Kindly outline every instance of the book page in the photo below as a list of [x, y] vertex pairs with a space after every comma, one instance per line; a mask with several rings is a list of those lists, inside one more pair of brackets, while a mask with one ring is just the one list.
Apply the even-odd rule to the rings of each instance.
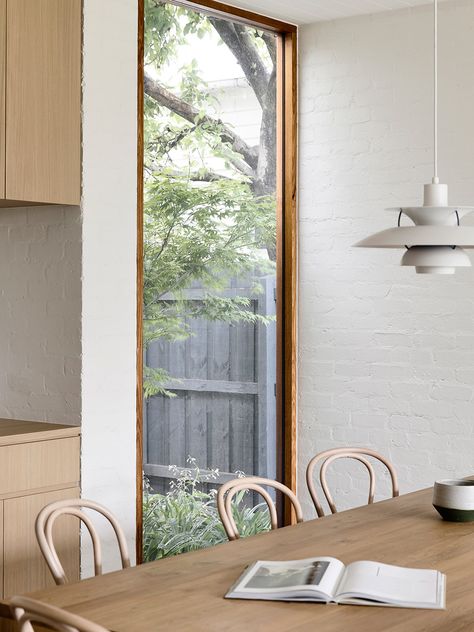
[[262, 595], [280, 594], [282, 596], [290, 596], [307, 595], [309, 591], [322, 594], [328, 600], [332, 599], [337, 586], [344, 571], [344, 565], [338, 559], [327, 557], [291, 561], [258, 561], [252, 566], [232, 589], [231, 593]]
[[408, 605], [422, 605], [427, 607], [439, 605], [439, 580], [442, 575], [435, 570], [406, 568], [368, 561], [360, 561], [348, 565], [339, 587], [337, 597], [339, 601], [353, 597], [378, 601], [391, 604]]

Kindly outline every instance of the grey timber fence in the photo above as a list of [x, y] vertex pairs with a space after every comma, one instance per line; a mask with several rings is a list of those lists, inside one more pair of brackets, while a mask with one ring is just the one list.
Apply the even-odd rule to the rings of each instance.
[[[216, 482], [221, 483], [235, 476], [236, 471], [257, 475], [275, 477], [276, 410], [275, 401], [276, 359], [276, 324], [231, 323], [195, 318], [187, 322], [192, 335], [184, 341], [158, 340], [149, 345], [145, 355], [148, 366], [166, 369], [173, 378], [165, 387], [176, 395], [172, 398], [160, 395], [149, 398], [144, 407], [144, 473], [158, 492], [167, 491], [172, 474], [169, 465], [186, 466], [188, 456], [194, 457], [201, 469], [219, 468], [219, 477]], [[264, 291], [258, 294], [252, 292], [252, 283], [248, 280], [233, 279], [222, 296], [244, 296], [249, 298], [251, 311], [268, 316], [275, 316], [275, 276], [266, 276], [259, 279]], [[193, 287], [186, 291], [186, 298], [198, 301], [204, 298], [203, 288]]]

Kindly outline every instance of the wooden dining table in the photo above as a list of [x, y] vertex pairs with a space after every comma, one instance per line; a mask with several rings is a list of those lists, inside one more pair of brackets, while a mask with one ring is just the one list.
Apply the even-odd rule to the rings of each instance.
[[[430, 632], [474, 632], [474, 523], [451, 523], [442, 521], [431, 505], [432, 490], [428, 489], [266, 533], [165, 559], [36, 593], [33, 597], [82, 615], [114, 632], [156, 632], [173, 630], [179, 632], [265, 632], [309, 631], [320, 632]], [[317, 556], [335, 556], [347, 564], [356, 560], [372, 560], [401, 566], [438, 569], [447, 575], [447, 610], [429, 610], [264, 601], [228, 600], [223, 597], [248, 564], [256, 560], [291, 560]]]

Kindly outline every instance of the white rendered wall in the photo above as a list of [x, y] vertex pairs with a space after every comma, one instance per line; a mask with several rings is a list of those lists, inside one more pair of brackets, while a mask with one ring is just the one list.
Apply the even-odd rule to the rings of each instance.
[[81, 411], [81, 375], [80, 366], [81, 344], [81, 236], [80, 211], [78, 207], [43, 206], [26, 208], [0, 209], [0, 418], [7, 418], [44, 421], [79, 425]]
[[[474, 270], [459, 270], [455, 277], [416, 276], [413, 269], [398, 266], [403, 251], [354, 249], [350, 245], [369, 234], [395, 225], [396, 217], [383, 211], [384, 207], [421, 203], [423, 185], [432, 177], [432, 10], [431, 6], [304, 26], [300, 33], [300, 223], [299, 418], [299, 483], [307, 515], [313, 515], [305, 490], [304, 469], [312, 454], [332, 446], [361, 445], [373, 447], [392, 459], [399, 473], [402, 493], [429, 485], [436, 479], [474, 473]], [[456, 0], [440, 4], [440, 181], [450, 183], [450, 201], [474, 206], [474, 118], [471, 111], [474, 98], [474, 1]], [[341, 473], [333, 478], [343, 506], [364, 501], [362, 469], [352, 468], [347, 476]]]
[[[83, 292], [82, 329], [83, 333], [82, 400], [82, 495], [109, 506], [125, 529], [133, 554], [135, 537], [136, 433], [135, 393], [136, 377], [135, 347], [136, 333], [136, 154], [137, 0], [84, 0], [83, 184]], [[84, 575], [88, 572], [87, 553], [84, 557]], [[104, 557], [107, 561], [113, 558], [111, 549]], [[117, 558], [107, 568], [117, 567]]]

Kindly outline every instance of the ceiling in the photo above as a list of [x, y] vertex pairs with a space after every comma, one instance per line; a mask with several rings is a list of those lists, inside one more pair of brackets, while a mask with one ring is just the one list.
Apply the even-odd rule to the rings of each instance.
[[432, 0], [290, 0], [230, 0], [230, 4], [285, 21], [295, 24], [302, 24], [325, 20], [334, 19], [388, 10], [404, 9], [431, 3]]

